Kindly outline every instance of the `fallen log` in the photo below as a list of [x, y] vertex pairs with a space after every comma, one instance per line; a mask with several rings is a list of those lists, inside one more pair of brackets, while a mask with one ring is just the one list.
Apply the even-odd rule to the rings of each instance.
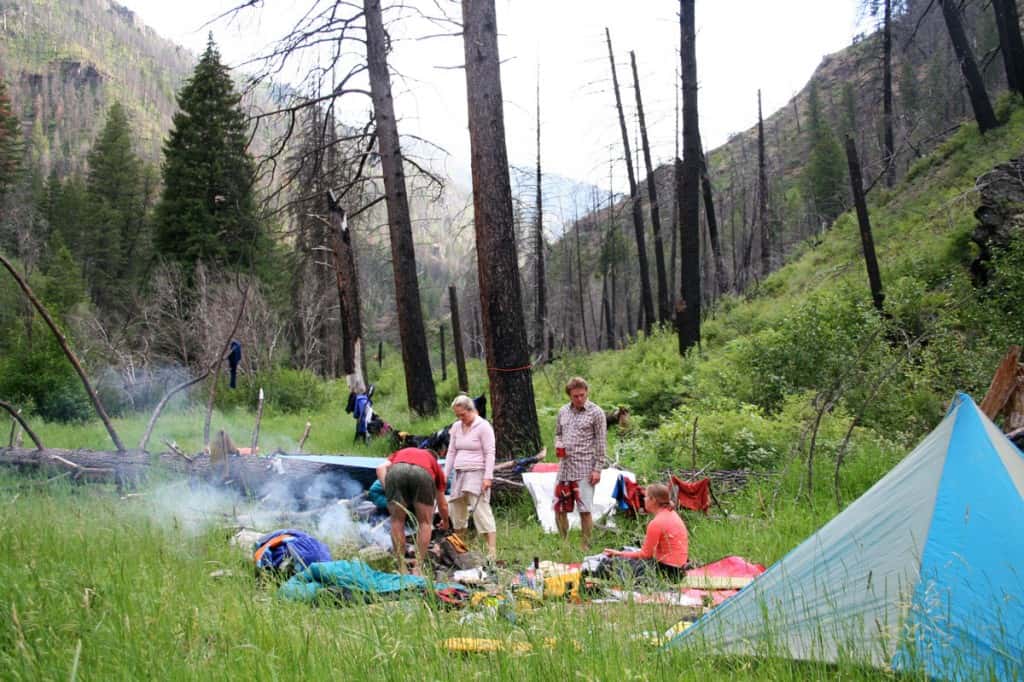
[[201, 454], [189, 460], [175, 452], [149, 453], [137, 450], [118, 452], [81, 449], [72, 450], [49, 448], [40, 450], [4, 447], [0, 449], [0, 466], [11, 467], [21, 471], [58, 472], [70, 472], [71, 478], [78, 481], [107, 482], [133, 486], [146, 479], [150, 473], [174, 474], [239, 489], [245, 493], [254, 493], [275, 480], [284, 481], [298, 492], [305, 481], [333, 469], [330, 465], [298, 460], [244, 456], [229, 456], [226, 469], [220, 464], [212, 467], [209, 455]]

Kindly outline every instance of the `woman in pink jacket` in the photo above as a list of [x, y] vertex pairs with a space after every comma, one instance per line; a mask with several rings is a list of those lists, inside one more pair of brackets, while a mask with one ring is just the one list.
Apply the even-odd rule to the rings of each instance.
[[495, 438], [492, 426], [478, 414], [471, 398], [460, 394], [451, 404], [457, 419], [449, 430], [450, 439], [446, 455], [445, 473], [451, 484], [448, 500], [453, 530], [465, 541], [469, 517], [471, 512], [477, 532], [486, 538], [489, 559], [493, 561], [496, 557], [496, 526], [490, 503], [490, 494], [495, 458]]

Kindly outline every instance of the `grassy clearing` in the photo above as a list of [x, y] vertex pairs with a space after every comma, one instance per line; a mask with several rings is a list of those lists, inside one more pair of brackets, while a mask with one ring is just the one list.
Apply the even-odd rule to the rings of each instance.
[[[1000, 289], [974, 290], [967, 279], [976, 176], [1019, 152], [1024, 133], [1024, 109], [1008, 107], [1009, 124], [983, 137], [967, 125], [896, 188], [873, 197], [872, 217], [891, 317], [882, 323], [866, 306], [868, 295], [854, 222], [849, 215], [743, 300], [728, 297], [717, 304], [704, 326], [704, 347], [680, 361], [672, 333], [658, 332], [619, 351], [564, 357], [534, 372], [534, 385], [544, 443], [549, 443], [565, 380], [579, 373], [592, 381], [592, 399], [607, 408], [626, 404], [635, 415], [633, 430], [610, 436], [611, 455], [649, 481], [686, 465], [774, 470], [778, 478], [724, 499], [730, 519], [688, 516], [692, 557], [705, 562], [733, 553], [767, 565], [780, 558], [838, 512], [833, 489], [834, 462], [855, 415], [863, 414], [851, 436], [838, 486], [843, 502], [853, 500], [888, 471], [937, 421], [954, 390], [983, 391], [997, 360], [1018, 331], [1013, 325], [1024, 286], [1024, 255], [1005, 263]], [[647, 606], [583, 607], [553, 603], [514, 622], [487, 613], [471, 620], [417, 600], [352, 607], [312, 607], [278, 602], [269, 590], [255, 587], [244, 559], [215, 527], [190, 535], [183, 524], [144, 512], [146, 497], [120, 501], [107, 487], [69, 487], [60, 481], [36, 487], [6, 475], [0, 481], [0, 520], [8, 535], [0, 570], [0, 669], [11, 679], [207, 678], [341, 676], [377, 679], [497, 677], [501, 679], [877, 679], [891, 675], [855, 667], [799, 664], [775, 658], [723, 660], [704, 652], [659, 651], [631, 639], [641, 631], [662, 631], [678, 619], [669, 608]], [[308, 419], [314, 424], [306, 452], [384, 454], [388, 443], [353, 444], [354, 423], [343, 410], [345, 390], [330, 382], [321, 408], [289, 414], [267, 406], [261, 432], [262, 450], [293, 449]], [[578, 546], [541, 533], [527, 502], [498, 509], [499, 557], [520, 567], [533, 556], [556, 560], [579, 560]], [[436, 418], [412, 418], [406, 409], [399, 355], [392, 352], [382, 368], [370, 366], [377, 412], [399, 429], [425, 434], [452, 420], [446, 410]], [[196, 394], [159, 421], [150, 449], [172, 439], [193, 452], [201, 447], [203, 395]], [[529, 655], [454, 656], [438, 648], [440, 640], [459, 635], [534, 643]], [[816, 395], [839, 379], [854, 360], [854, 382], [821, 420], [815, 443], [813, 486], [807, 487], [808, 431]], [[50, 447], [111, 447], [101, 425], [33, 424]], [[248, 442], [252, 424], [251, 405], [216, 412], [212, 428], [225, 428], [239, 444]], [[596, 547], [636, 542], [643, 529], [629, 525], [596, 536]], [[148, 416], [136, 415], [114, 420], [126, 443], [136, 443]], [[471, 394], [484, 393], [487, 379], [480, 361], [469, 362]], [[437, 384], [443, 406], [456, 394], [454, 377]], [[929, 335], [906, 360], [899, 340]], [[214, 581], [211, 570], [230, 568], [236, 576]], [[691, 439], [693, 421], [700, 420], [696, 454]], [[542, 645], [551, 635], [558, 640], [553, 650]]]
[[[24, 479], [0, 478], [0, 522], [8, 530], [0, 573], [0, 664], [5, 679], [26, 680], [78, 677], [83, 679], [257, 679], [343, 678], [395, 680], [488, 679], [720, 679], [724, 677], [779, 680], [830, 679], [876, 679], [887, 677], [878, 671], [804, 665], [781, 660], [717, 660], [680, 651], [663, 652], [637, 639], [643, 631], [661, 632], [679, 620], [673, 608], [644, 605], [577, 605], [555, 602], [517, 616], [515, 622], [486, 611], [449, 611], [418, 598], [360, 606], [311, 606], [278, 601], [269, 588], [256, 585], [243, 553], [227, 545], [226, 534], [212, 527], [192, 535], [172, 518], [153, 518], [144, 497], [120, 501], [109, 487], [70, 487], [62, 482], [27, 488]], [[741, 546], [749, 555], [774, 555], [813, 527], [815, 520], [793, 509], [769, 525], [692, 520], [695, 548], [709, 556]], [[579, 551], [539, 532], [521, 507], [501, 510], [499, 524], [503, 556], [573, 558]], [[457, 655], [442, 649], [441, 642], [448, 637], [480, 637], [533, 644], [534, 652]], [[605, 535], [598, 540], [614, 543], [639, 529], [627, 528], [619, 535]], [[228, 568], [234, 575], [216, 580], [210, 572]]]

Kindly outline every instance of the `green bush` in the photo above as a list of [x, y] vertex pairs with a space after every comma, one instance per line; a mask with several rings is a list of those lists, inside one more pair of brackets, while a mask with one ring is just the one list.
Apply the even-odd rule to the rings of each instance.
[[256, 408], [260, 387], [264, 390], [265, 401], [264, 408], [283, 413], [297, 413], [317, 410], [327, 402], [328, 392], [325, 382], [310, 371], [284, 368], [277, 368], [263, 374], [239, 376], [237, 382], [237, 388], [233, 390], [228, 387], [228, 380], [226, 376], [219, 377], [215, 404], [218, 409], [225, 411], [241, 408], [251, 411]]
[[78, 376], [52, 338], [36, 335], [35, 342], [30, 348], [20, 342], [0, 363], [0, 396], [34, 414], [48, 421], [63, 422], [75, 422], [88, 420], [95, 413]]

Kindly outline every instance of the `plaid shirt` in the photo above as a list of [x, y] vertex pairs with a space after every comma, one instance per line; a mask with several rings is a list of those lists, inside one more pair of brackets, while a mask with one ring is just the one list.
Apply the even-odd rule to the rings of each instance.
[[576, 409], [570, 403], [562, 407], [558, 414], [555, 433], [561, 440], [566, 450], [566, 457], [560, 461], [558, 481], [577, 481], [588, 477], [591, 472], [601, 470], [607, 467], [606, 448], [607, 450], [606, 435], [607, 425], [604, 411], [594, 403], [588, 400], [581, 411]]

